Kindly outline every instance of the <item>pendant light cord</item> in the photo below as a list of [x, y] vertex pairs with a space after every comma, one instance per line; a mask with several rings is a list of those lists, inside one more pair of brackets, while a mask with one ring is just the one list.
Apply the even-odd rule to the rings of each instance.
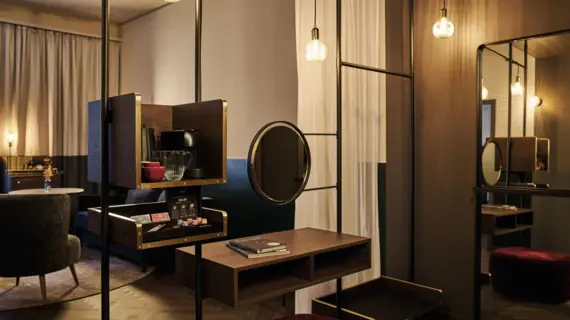
[[443, 9], [447, 9], [447, 1], [445, 0], [443, 0]]
[[314, 0], [314, 28], [318, 27], [317, 26], [316, 20], [317, 10], [316, 0]]

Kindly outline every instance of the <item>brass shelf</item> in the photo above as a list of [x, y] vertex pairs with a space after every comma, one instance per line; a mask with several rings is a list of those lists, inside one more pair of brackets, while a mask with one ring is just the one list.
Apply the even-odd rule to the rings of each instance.
[[224, 179], [196, 179], [192, 180], [171, 181], [155, 182], [146, 182], [140, 184], [139, 189], [158, 189], [178, 187], [184, 187], [206, 185], [221, 184], [225, 184], [227, 181]]

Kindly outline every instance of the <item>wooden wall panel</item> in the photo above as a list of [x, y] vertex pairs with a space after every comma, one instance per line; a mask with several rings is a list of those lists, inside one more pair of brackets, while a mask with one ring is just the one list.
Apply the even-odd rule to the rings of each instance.
[[474, 292], [474, 256], [475, 196], [473, 189], [475, 184], [476, 102], [476, 47], [483, 43], [562, 29], [570, 27], [567, 15], [570, 9], [570, 0], [448, 0], [449, 17], [457, 29], [452, 39], [438, 40], [432, 35], [432, 26], [438, 18], [441, 0], [415, 0], [414, 33], [416, 132], [416, 281], [444, 289], [452, 314], [462, 319], [472, 319]]
[[[385, 178], [386, 184], [386, 217], [384, 222], [382, 238], [384, 251], [382, 255], [383, 259], [383, 274], [392, 277], [403, 279], [408, 279], [410, 275], [410, 213], [411, 209], [410, 196], [411, 187], [410, 182], [411, 173], [410, 152], [411, 148], [410, 95], [411, 79], [387, 75], [386, 80], [386, 172]], [[409, 36], [409, 14], [408, 1], [396, 0], [386, 0], [386, 68], [390, 71], [409, 73], [409, 57], [410, 53]]]

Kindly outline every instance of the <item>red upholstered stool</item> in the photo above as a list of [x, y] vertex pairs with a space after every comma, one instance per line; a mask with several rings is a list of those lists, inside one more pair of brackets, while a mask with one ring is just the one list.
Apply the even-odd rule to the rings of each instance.
[[570, 299], [570, 254], [550, 252], [542, 250], [523, 248], [500, 248], [493, 252], [490, 259], [490, 265], [491, 281], [494, 291], [509, 297], [546, 303], [561, 303]]
[[318, 315], [303, 314], [299, 314], [297, 315], [293, 315], [289, 316], [279, 319], [280, 320], [334, 320], [331, 318]]

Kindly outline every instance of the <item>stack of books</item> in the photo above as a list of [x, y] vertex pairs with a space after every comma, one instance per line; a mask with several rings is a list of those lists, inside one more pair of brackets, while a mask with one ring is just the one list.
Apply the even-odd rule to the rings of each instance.
[[248, 258], [259, 258], [271, 256], [282, 255], [289, 254], [290, 252], [286, 244], [285, 244], [260, 237], [254, 237], [256, 238], [239, 239], [235, 240], [231, 240], [227, 243], [227, 247], [242, 255]]

